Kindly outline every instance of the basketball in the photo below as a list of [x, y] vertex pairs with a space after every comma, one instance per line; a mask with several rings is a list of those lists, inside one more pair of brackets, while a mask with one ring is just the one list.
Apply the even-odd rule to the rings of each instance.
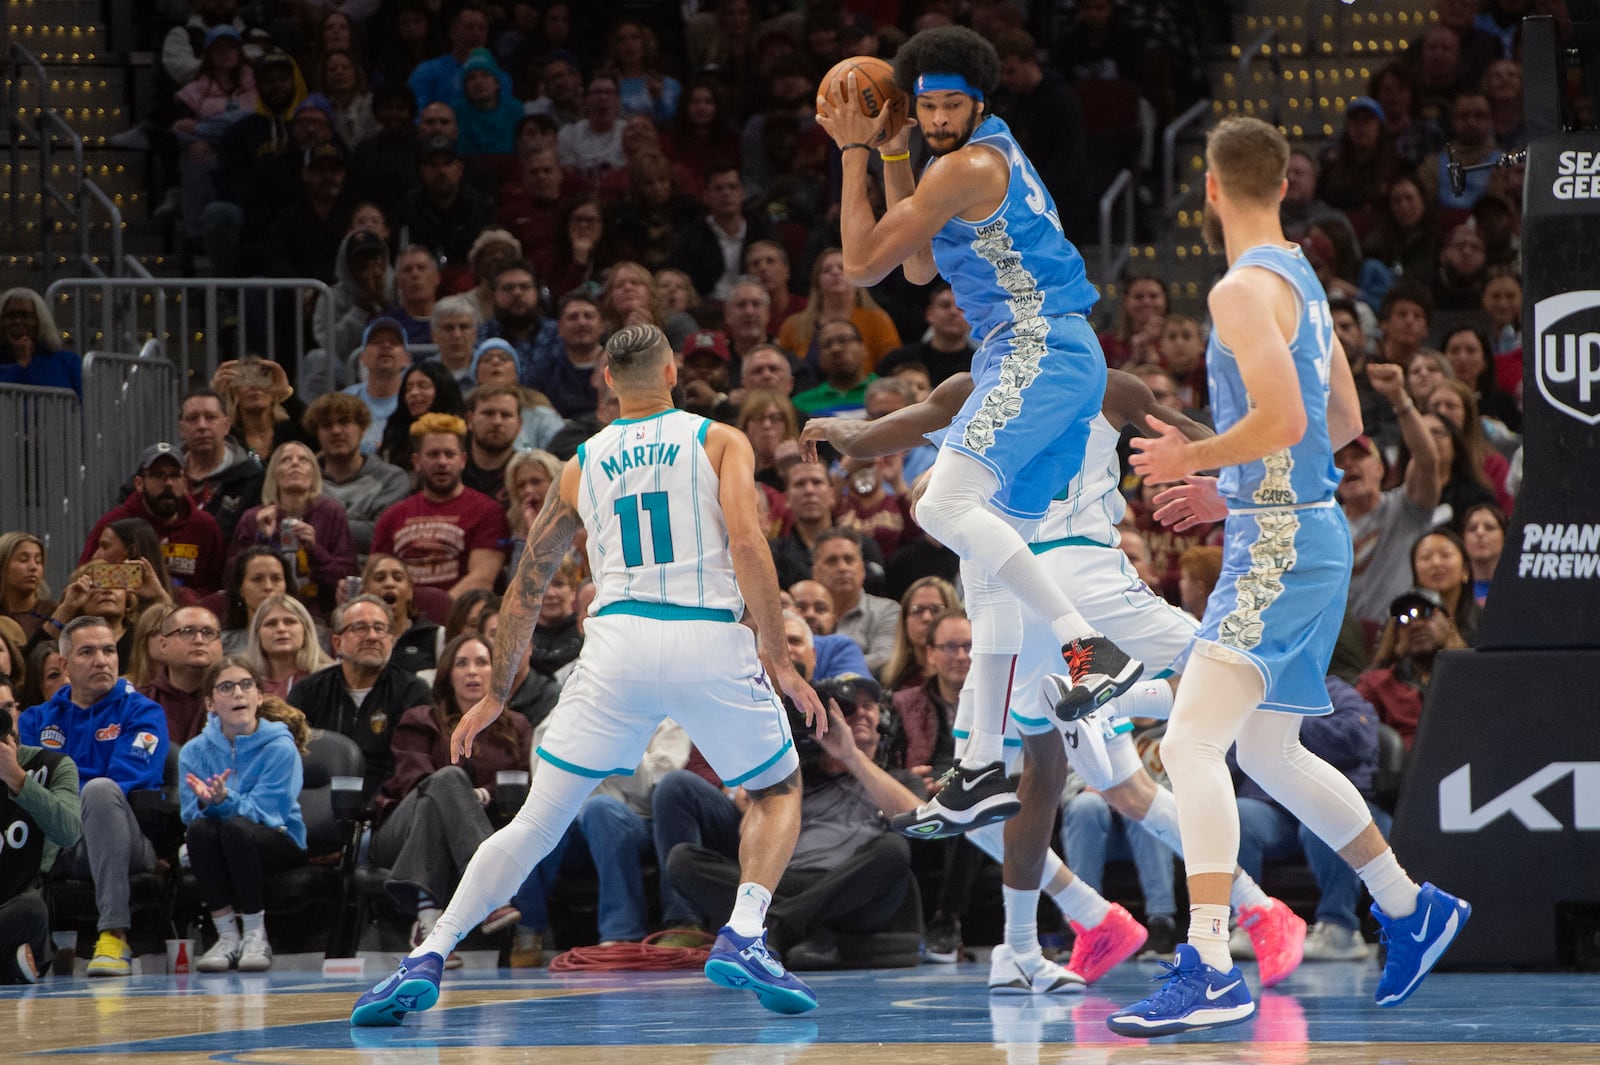
[[[888, 61], [874, 56], [856, 56], [841, 60], [825, 74], [820, 84], [819, 93], [826, 94], [838, 79], [845, 79], [853, 71], [856, 75], [857, 103], [863, 113], [872, 118], [878, 117], [884, 107], [904, 99], [905, 95], [894, 82], [893, 67]], [[892, 119], [886, 129], [886, 136], [893, 136], [903, 124], [902, 120]], [[841, 83], [841, 94], [849, 87]]]

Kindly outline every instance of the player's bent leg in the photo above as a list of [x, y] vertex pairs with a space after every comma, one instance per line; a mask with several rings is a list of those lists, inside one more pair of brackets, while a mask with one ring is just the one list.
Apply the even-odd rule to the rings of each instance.
[[[1379, 1006], [1397, 1007], [1411, 995], [1457, 937], [1471, 915], [1471, 904], [1428, 883], [1416, 887], [1405, 874], [1375, 824], [1369, 824], [1357, 837], [1338, 852], [1356, 870], [1376, 898], [1371, 911], [1380, 924], [1380, 936], [1386, 948], [1385, 964], [1374, 995]], [[1411, 912], [1403, 912], [1409, 895]]]
[[470, 860], [448, 908], [423, 943], [391, 974], [357, 999], [350, 1020], [355, 1026], [395, 1026], [402, 1022], [407, 1013], [425, 1010], [437, 1003], [444, 960], [457, 943], [491, 911], [515, 894], [534, 866], [556, 845], [599, 780], [599, 776], [584, 776], [543, 761], [535, 773], [527, 800], [512, 822], [486, 840]]
[[719, 931], [704, 967], [706, 977], [720, 986], [753, 992], [762, 1006], [777, 1013], [798, 1014], [816, 1008], [819, 1002], [811, 988], [788, 971], [768, 949], [764, 919], [771, 895], [791, 855], [798, 833], [800, 818], [800, 776], [796, 770], [777, 783], [750, 791], [751, 806], [746, 815], [740, 843], [741, 883], [731, 918]]

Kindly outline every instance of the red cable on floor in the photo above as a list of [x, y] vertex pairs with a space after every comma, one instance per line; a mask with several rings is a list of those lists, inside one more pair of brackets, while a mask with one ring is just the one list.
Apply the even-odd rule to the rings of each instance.
[[682, 936], [687, 933], [682, 929], [669, 929], [646, 937], [642, 942], [574, 948], [557, 954], [549, 963], [548, 972], [612, 971], [665, 971], [703, 967], [709, 953], [709, 946], [715, 938], [708, 933], [700, 933], [708, 946], [695, 948], [658, 946], [657, 941], [666, 936]]

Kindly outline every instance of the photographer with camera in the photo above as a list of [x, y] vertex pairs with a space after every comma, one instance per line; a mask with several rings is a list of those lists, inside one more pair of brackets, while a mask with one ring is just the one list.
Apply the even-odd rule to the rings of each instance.
[[0, 785], [0, 851], [6, 854], [0, 865], [0, 984], [35, 981], [47, 962], [50, 949], [48, 909], [42, 895], [42, 878], [51, 868], [59, 851], [77, 842], [82, 830], [76, 766], [70, 756], [38, 747], [22, 747], [13, 725], [19, 709], [10, 676], [0, 674]]
[[[803, 783], [800, 829], [794, 855], [777, 886], [767, 915], [769, 934], [791, 969], [825, 969], [840, 965], [837, 936], [886, 931], [902, 907], [911, 879], [908, 841], [890, 832], [880, 809], [901, 809], [904, 788], [924, 792], [923, 782], [912, 774], [883, 769], [887, 717], [879, 684], [869, 676], [843, 675], [815, 684], [819, 697], [830, 707], [828, 732], [820, 738], [807, 729], [792, 705], [788, 707]], [[670, 848], [665, 876], [701, 915], [722, 912], [733, 904], [740, 877], [735, 857], [719, 850], [686, 841]]]

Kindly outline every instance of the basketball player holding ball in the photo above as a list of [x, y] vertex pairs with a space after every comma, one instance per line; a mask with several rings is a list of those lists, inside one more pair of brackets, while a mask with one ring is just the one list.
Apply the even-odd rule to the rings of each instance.
[[[900, 123], [901, 103], [886, 99], [874, 119], [862, 98], [863, 72], [846, 70], [822, 86], [817, 118], [842, 151], [841, 231], [846, 274], [854, 285], [872, 286], [898, 266], [918, 285], [943, 275], [982, 341], [972, 363], [974, 388], [950, 427], [916, 514], [924, 530], [959, 554], [975, 634], [971, 683], [976, 691], [968, 742], [938, 794], [914, 812], [895, 818], [897, 830], [922, 839], [955, 834], [1011, 817], [1020, 808], [1014, 784], [1005, 773], [1001, 750], [1016, 658], [1022, 646], [1025, 608], [1033, 624], [1049, 626], [1063, 654], [1064, 670], [1046, 679], [1047, 700], [1062, 720], [1073, 720], [1121, 694], [1139, 677], [1143, 666], [1090, 626], [1027, 548], [1027, 538], [1056, 493], [1078, 473], [1106, 385], [1106, 360], [1086, 316], [1098, 298], [1078, 251], [1064, 236], [1053, 201], [1006, 124], [986, 111], [999, 75], [999, 58], [987, 40], [961, 27], [939, 27], [916, 34], [897, 52], [894, 82], [912, 101], [912, 115]], [[867, 193], [868, 155], [880, 153], [887, 211], [876, 220]], [[912, 127], [918, 128], [934, 157], [918, 179], [912, 172], [908, 147]], [[1006, 888], [1007, 905], [1031, 915], [1039, 891], [1037, 881]]]

